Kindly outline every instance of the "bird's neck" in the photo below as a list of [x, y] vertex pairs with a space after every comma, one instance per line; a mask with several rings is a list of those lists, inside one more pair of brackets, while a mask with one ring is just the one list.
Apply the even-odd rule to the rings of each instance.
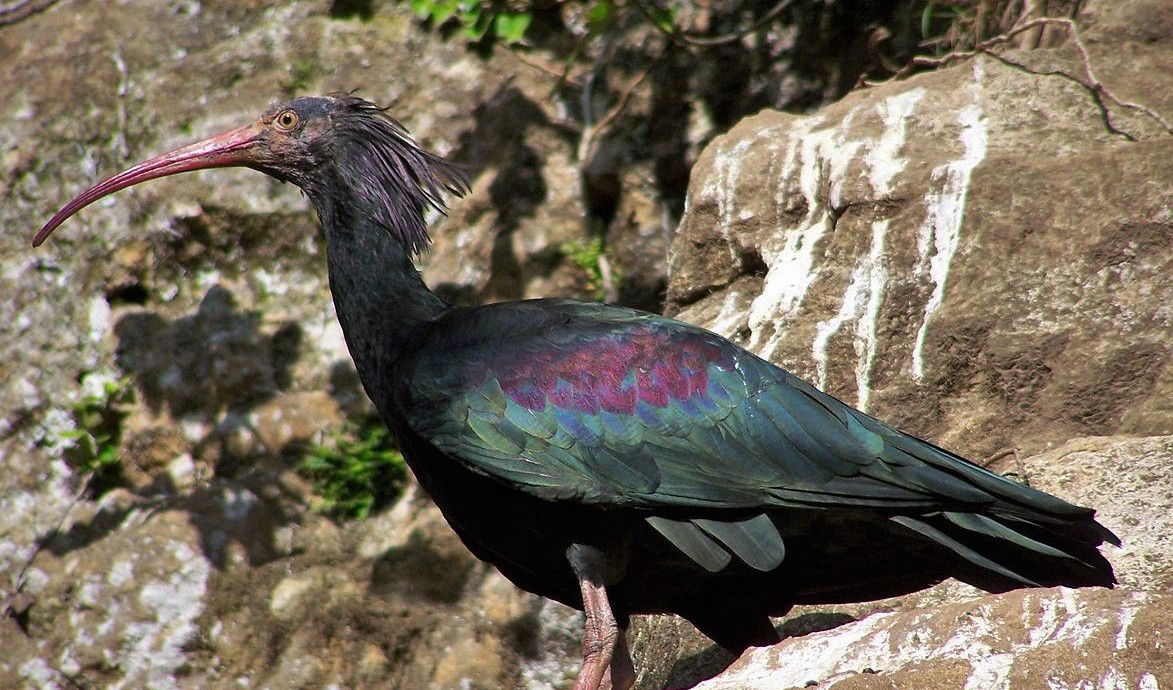
[[449, 306], [427, 288], [403, 243], [370, 221], [370, 215], [364, 214], [360, 205], [348, 204], [345, 209], [319, 207], [327, 237], [328, 271], [331, 290], [339, 321], [356, 368], [368, 394], [381, 410], [389, 401], [380, 398], [389, 390], [396, 362], [428, 328], [429, 324]]

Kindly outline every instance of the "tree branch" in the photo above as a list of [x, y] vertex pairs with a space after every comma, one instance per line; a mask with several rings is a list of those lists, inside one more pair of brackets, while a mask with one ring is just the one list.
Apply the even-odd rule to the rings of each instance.
[[703, 47], [711, 47], [736, 43], [754, 31], [774, 20], [779, 14], [792, 4], [794, 0], [780, 0], [765, 14], [751, 25], [732, 33], [711, 37], [689, 34], [679, 30], [673, 31], [668, 31], [661, 26], [656, 17], [646, 6], [644, 2], [635, 1], [635, 6], [649, 21], [653, 25], [672, 40], [689, 45]]
[[0, 26], [16, 23], [34, 14], [41, 12], [55, 4], [56, 0], [18, 0], [18, 1], [3, 5], [0, 5]]
[[[1100, 109], [1106, 125], [1110, 131], [1131, 140], [1135, 140], [1134, 136], [1118, 128], [1113, 121], [1108, 102], [1149, 117], [1157, 123], [1169, 134], [1173, 134], [1173, 127], [1167, 119], [1149, 107], [1136, 102], [1123, 100], [1106, 87], [1093, 70], [1090, 56], [1080, 36], [1075, 22], [1070, 19], [1055, 17], [1044, 17], [1030, 20], [1004, 33], [976, 44], [972, 50], [952, 52], [940, 57], [919, 56], [914, 58], [891, 78], [898, 79], [906, 77], [917, 67], [939, 68], [960, 61], [970, 59], [979, 54], [984, 54], [1005, 64], [1013, 66], [1033, 74], [1063, 77], [1080, 85], [1090, 93]], [[1028, 65], [1014, 61], [995, 51], [1020, 34], [1045, 26], [1060, 26], [1066, 29], [1082, 63], [1083, 75], [1075, 75], [1063, 70], [1040, 71]]]

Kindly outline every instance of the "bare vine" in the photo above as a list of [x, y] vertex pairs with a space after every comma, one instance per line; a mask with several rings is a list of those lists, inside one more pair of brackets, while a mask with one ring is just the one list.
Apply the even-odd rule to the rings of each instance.
[[635, 6], [649, 21], [649, 22], [672, 40], [689, 45], [701, 47], [712, 47], [737, 43], [753, 32], [773, 21], [783, 11], [792, 4], [794, 0], [781, 0], [751, 25], [720, 36], [698, 36], [679, 30], [671, 31], [662, 26], [653, 13], [644, 2], [636, 2]]
[[[1169, 134], [1173, 134], [1173, 127], [1168, 120], [1151, 108], [1139, 103], [1122, 99], [1113, 93], [1097, 76], [1091, 64], [1091, 58], [1073, 20], [1059, 17], [1042, 17], [1027, 21], [1001, 34], [977, 43], [972, 50], [954, 51], [939, 57], [916, 56], [894, 75], [893, 80], [909, 76], [917, 68], [939, 68], [983, 54], [1003, 63], [1033, 74], [1057, 76], [1070, 80], [1089, 92], [1099, 108], [1108, 130], [1130, 140], [1135, 140], [1134, 136], [1116, 126], [1109, 103], [1147, 116], [1157, 123]], [[1047, 70], [1038, 70], [1024, 63], [1018, 62], [996, 51], [1016, 37], [1026, 32], [1057, 25], [1065, 30], [1080, 58], [1083, 74], [1075, 74], [1061, 69]]]
[[53, 5], [58, 0], [16, 0], [18, 1], [0, 5], [0, 26], [14, 24], [46, 9]]
[[1004, 475], [1011, 476], [1017, 476], [1023, 485], [1030, 486], [1030, 478], [1022, 459], [1019, 450], [1014, 447], [1008, 447], [994, 453], [977, 464], [983, 468], [988, 469], [997, 461], [1008, 456], [1013, 456], [1015, 471], [1004, 472]]
[[[27, 574], [30, 567], [51, 540], [59, 536], [70, 514], [79, 502], [87, 495], [97, 474], [95, 470], [90, 470], [83, 478], [74, 494], [53, 528], [36, 540], [32, 551], [10, 581], [11, 591], [6, 592], [0, 589], [0, 593], [4, 594], [4, 598], [0, 603], [0, 615], [15, 619], [19, 622], [21, 618], [35, 603], [35, 597], [24, 590], [27, 580]], [[23, 631], [23, 623], [19, 623]]]

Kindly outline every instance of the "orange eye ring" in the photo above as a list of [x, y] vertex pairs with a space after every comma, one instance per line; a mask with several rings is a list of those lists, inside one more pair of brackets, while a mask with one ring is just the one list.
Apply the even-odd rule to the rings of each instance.
[[276, 115], [273, 122], [276, 128], [283, 132], [289, 132], [296, 128], [299, 122], [299, 116], [294, 110], [288, 109], [282, 111]]

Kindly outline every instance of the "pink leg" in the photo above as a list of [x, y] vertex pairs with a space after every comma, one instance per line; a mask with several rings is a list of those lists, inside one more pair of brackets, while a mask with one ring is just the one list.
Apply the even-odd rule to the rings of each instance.
[[582, 668], [575, 683], [574, 690], [599, 690], [604, 687], [602, 683], [609, 670], [615, 647], [620, 637], [618, 627], [608, 601], [604, 586], [592, 582], [589, 578], [580, 576], [580, 582], [586, 618], [583, 640], [583, 650], [584, 658]]
[[614, 645], [610, 666], [604, 678], [602, 687], [614, 690], [629, 690], [634, 685], [636, 678], [635, 670], [626, 639], [626, 631], [620, 627], [618, 636]]
[[583, 664], [573, 690], [630, 690], [635, 680], [634, 667], [628, 650], [625, 632], [619, 628], [602, 581], [606, 563], [602, 552], [595, 548], [575, 545], [568, 550], [568, 558], [579, 580], [586, 620], [583, 639]]

